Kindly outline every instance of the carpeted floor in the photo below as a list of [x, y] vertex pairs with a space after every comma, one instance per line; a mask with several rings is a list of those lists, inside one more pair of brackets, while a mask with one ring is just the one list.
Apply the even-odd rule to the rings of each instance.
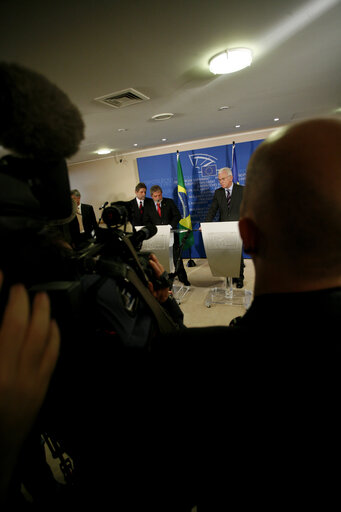
[[[246, 307], [242, 305], [233, 305], [217, 303], [213, 303], [210, 307], [206, 305], [210, 290], [216, 288], [223, 289], [226, 285], [226, 279], [222, 277], [216, 277], [212, 275], [207, 259], [195, 259], [196, 267], [187, 267], [187, 260], [183, 260], [191, 286], [185, 295], [180, 301], [180, 306], [184, 314], [184, 322], [187, 327], [197, 327], [215, 325], [228, 325], [232, 319], [245, 313]], [[254, 284], [254, 267], [251, 259], [245, 259], [244, 280], [244, 285], [243, 292], [247, 291], [247, 297], [252, 300], [252, 295]], [[175, 280], [174, 285], [175, 291], [182, 284]], [[183, 288], [179, 293], [175, 293], [175, 297], [180, 297], [182, 292], [187, 288]], [[234, 293], [239, 294], [240, 292], [233, 287]], [[233, 302], [242, 302], [238, 299]]]

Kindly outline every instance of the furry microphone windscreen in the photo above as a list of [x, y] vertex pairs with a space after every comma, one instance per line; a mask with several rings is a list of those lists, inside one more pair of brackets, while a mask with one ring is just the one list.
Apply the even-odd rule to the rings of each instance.
[[66, 94], [42, 75], [17, 64], [5, 63], [0, 63], [0, 143], [6, 148], [13, 151], [22, 156], [45, 161], [58, 160], [69, 157], [76, 153], [84, 136], [84, 124], [79, 110], [71, 102]]

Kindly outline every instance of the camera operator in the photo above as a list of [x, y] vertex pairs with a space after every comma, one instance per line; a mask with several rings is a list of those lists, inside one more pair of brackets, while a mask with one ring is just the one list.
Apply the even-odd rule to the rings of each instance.
[[[95, 469], [89, 466], [88, 444], [95, 451], [102, 420], [111, 427], [109, 432], [117, 444], [116, 458], [122, 464], [126, 454], [133, 456], [132, 448], [127, 445], [132, 434], [132, 426], [138, 426], [145, 414], [148, 420], [141, 428], [147, 441], [152, 430], [151, 411], [150, 378], [152, 345], [160, 343], [160, 325], [172, 329], [182, 325], [182, 314], [176, 303], [169, 296], [169, 285], [164, 279], [164, 269], [153, 254], [146, 263], [154, 277], [137, 263], [137, 276], [125, 263], [125, 257], [111, 253], [114, 246], [125, 247], [125, 236], [108, 229], [101, 247], [102, 253], [93, 258], [86, 253], [79, 255], [67, 246], [59, 228], [72, 220], [73, 214], [65, 159], [76, 151], [83, 136], [83, 124], [78, 111], [61, 91], [40, 75], [16, 65], [0, 64], [1, 112], [0, 140], [4, 146], [15, 153], [0, 160], [0, 229], [3, 249], [0, 256], [0, 265], [5, 277], [1, 294], [1, 313], [4, 309], [10, 288], [19, 281], [31, 290], [30, 296], [42, 289], [50, 293], [52, 314], [57, 319], [61, 334], [61, 350], [47, 395], [32, 432], [55, 434], [66, 446], [74, 460], [76, 485], [75, 499], [77, 503], [86, 500], [87, 474]], [[23, 467], [30, 467], [33, 477], [40, 462], [38, 452], [34, 457], [32, 445], [23, 447], [19, 459], [23, 460], [29, 452], [31, 458], [16, 469], [16, 478], [24, 480]], [[101, 264], [98, 270], [85, 268], [92, 259]], [[128, 269], [128, 277], [134, 277], [134, 284], [116, 269]], [[41, 105], [41, 112], [30, 112], [29, 105]], [[55, 205], [52, 218], [48, 208], [52, 197]], [[129, 485], [133, 487], [140, 479], [136, 474]], [[31, 123], [29, 133], [22, 133], [22, 127]], [[110, 478], [118, 478], [118, 486], [122, 478], [113, 471]], [[151, 491], [147, 489], [146, 502], [150, 499]], [[140, 503], [141, 499], [136, 496], [133, 501]], [[142, 274], [148, 277], [141, 282]], [[116, 494], [122, 496], [122, 490]], [[104, 477], [102, 469], [99, 474]]]

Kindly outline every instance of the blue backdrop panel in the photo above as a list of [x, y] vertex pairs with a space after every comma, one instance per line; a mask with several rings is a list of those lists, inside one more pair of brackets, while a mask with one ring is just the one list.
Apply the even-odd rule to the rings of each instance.
[[[214, 191], [220, 187], [218, 179], [218, 169], [225, 167], [232, 167], [232, 144], [222, 146], [179, 152], [187, 194], [193, 229], [198, 229], [200, 224], [204, 221], [213, 198]], [[147, 196], [150, 197], [150, 187], [155, 184], [160, 185], [163, 191], [163, 196], [172, 198], [179, 207], [177, 191], [177, 156], [175, 152], [169, 154], [137, 158], [140, 181], [145, 183], [147, 187]], [[250, 156], [262, 140], [239, 143], [235, 145], [235, 152], [240, 185], [245, 185], [246, 171]], [[194, 236], [195, 243], [191, 248], [191, 256], [195, 258], [206, 258], [201, 232], [195, 231]], [[183, 252], [183, 258], [189, 258], [189, 249]]]

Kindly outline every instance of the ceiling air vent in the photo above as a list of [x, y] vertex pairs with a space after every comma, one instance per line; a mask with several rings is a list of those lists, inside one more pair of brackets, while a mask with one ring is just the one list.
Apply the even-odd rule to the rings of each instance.
[[100, 97], [94, 99], [97, 101], [110, 106], [114, 108], [120, 108], [124, 107], [145, 101], [150, 99], [150, 98], [136, 90], [132, 88], [127, 89], [116, 92]]

